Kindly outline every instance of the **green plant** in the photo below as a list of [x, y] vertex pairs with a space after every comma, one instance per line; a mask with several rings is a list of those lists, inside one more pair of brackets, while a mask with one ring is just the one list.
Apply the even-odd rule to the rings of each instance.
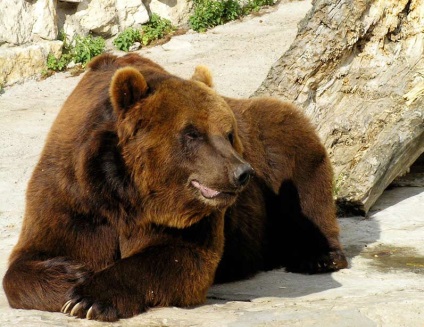
[[68, 37], [64, 30], [63, 29], [59, 31], [58, 36], [58, 40], [62, 41], [63, 42], [62, 49], [63, 47], [63, 52], [67, 53], [70, 52], [71, 48], [70, 41], [69, 42]]
[[142, 26], [142, 33], [141, 40], [143, 45], [148, 45], [153, 41], [162, 38], [168, 34], [172, 33], [176, 29], [168, 19], [161, 18], [159, 15], [153, 13], [151, 17], [149, 22]]
[[236, 19], [240, 17], [242, 13], [242, 8], [239, 2], [235, 0], [227, 0], [229, 1], [224, 1], [223, 16], [225, 21], [231, 21]]
[[189, 19], [190, 26], [194, 31], [203, 32], [210, 28], [236, 19], [241, 16], [246, 15], [254, 11], [258, 11], [262, 6], [269, 5], [273, 5], [277, 0], [249, 0], [243, 7], [240, 0], [194, 0], [194, 10], [192, 15]]
[[131, 46], [132, 45], [136, 42], [140, 42], [141, 40], [141, 34], [139, 30], [134, 28], [127, 28], [117, 36], [113, 42], [114, 45], [120, 50], [125, 51], [127, 52]]
[[333, 181], [333, 197], [336, 199], [340, 191], [341, 186], [345, 180], [346, 178], [346, 174], [344, 173], [340, 173]]
[[252, 12], [258, 12], [262, 6], [269, 6], [274, 5], [276, 1], [274, 0], [249, 0], [243, 8], [243, 15], [247, 15], [251, 13]]
[[209, 28], [226, 23], [227, 22], [238, 18], [242, 13], [242, 9], [238, 1], [232, 0], [222, 0], [218, 1], [210, 0], [194, 0], [195, 8], [193, 14], [189, 19], [189, 22], [192, 29], [199, 32], [203, 32]]
[[[58, 38], [60, 40], [63, 42], [62, 49], [62, 55], [58, 58], [57, 58], [52, 54], [50, 53], [47, 58], [47, 66], [48, 70], [56, 71], [60, 71], [65, 70], [67, 66], [72, 60], [72, 55], [71, 53], [72, 49], [69, 41], [66, 34], [62, 29], [59, 33]], [[48, 75], [47, 71], [42, 75]]]
[[85, 36], [87, 37], [77, 36], [75, 38], [75, 43], [73, 48], [71, 52], [72, 54], [72, 58], [75, 63], [81, 63], [83, 66], [94, 57], [104, 52], [105, 46], [105, 40], [101, 37], [94, 37], [91, 35]]
[[69, 53], [63, 54], [62, 54], [60, 58], [56, 58], [53, 54], [50, 53], [47, 58], [47, 68], [50, 70], [57, 71], [61, 71], [65, 70], [68, 64], [72, 61], [72, 57]]
[[[62, 55], [57, 59], [53, 54], [49, 54], [47, 58], [47, 69], [53, 71], [61, 71], [65, 70], [70, 62], [79, 63], [83, 66], [95, 56], [104, 52], [105, 42], [103, 38], [89, 35], [85, 37], [81, 36], [75, 36], [71, 41], [62, 30], [59, 34], [59, 40], [63, 40]], [[44, 75], [49, 75], [46, 71]]]

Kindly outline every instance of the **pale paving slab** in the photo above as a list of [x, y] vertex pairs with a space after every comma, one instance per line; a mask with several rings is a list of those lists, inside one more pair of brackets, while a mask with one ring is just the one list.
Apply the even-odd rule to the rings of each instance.
[[[2, 289], [0, 291], [0, 326], [207, 326], [394, 326], [424, 326], [424, 188], [400, 188], [387, 191], [374, 207], [369, 218], [353, 217], [341, 219], [342, 239], [349, 257], [350, 268], [333, 274], [309, 276], [286, 273], [282, 270], [260, 273], [254, 278], [246, 281], [213, 287], [210, 292], [210, 298], [205, 305], [190, 309], [160, 308], [134, 318], [111, 324], [105, 324], [71, 318], [62, 314], [10, 309]], [[171, 72], [189, 78], [197, 64], [208, 65], [214, 74], [217, 90], [225, 95], [247, 97], [259, 86], [273, 62], [288, 48], [296, 33], [296, 23], [304, 16], [310, 5], [307, 0], [280, 5], [276, 10], [265, 15], [219, 27], [204, 34], [188, 34], [176, 37], [166, 45], [140, 51], [146, 56], [157, 61]], [[42, 148], [44, 140], [58, 109], [81, 78], [58, 74], [42, 82], [33, 81], [6, 89], [6, 93], [0, 96], [0, 193], [2, 197], [0, 204], [0, 276], [4, 275], [7, 265], [7, 258], [17, 239], [23, 215], [25, 187]]]

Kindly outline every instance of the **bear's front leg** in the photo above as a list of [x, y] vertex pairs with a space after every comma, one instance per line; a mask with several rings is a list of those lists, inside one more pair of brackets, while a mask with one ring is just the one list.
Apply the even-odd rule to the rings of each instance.
[[348, 264], [339, 240], [339, 228], [336, 215], [336, 211], [332, 191], [332, 172], [331, 165], [323, 147], [316, 143], [317, 153], [312, 152], [309, 159], [298, 163], [298, 171], [294, 174], [292, 182], [283, 182], [280, 195], [286, 198], [286, 207], [290, 211], [287, 215], [291, 233], [287, 238], [289, 243], [290, 253], [285, 269], [292, 272], [298, 272], [311, 274], [335, 271], [346, 268]]
[[152, 246], [135, 255], [121, 260], [112, 266], [95, 274], [92, 278], [73, 288], [69, 296], [69, 301], [64, 304], [62, 311], [76, 317], [106, 321], [115, 321], [121, 318], [128, 318], [143, 312], [149, 307], [162, 306], [178, 306], [185, 307], [199, 304], [205, 302], [206, 294], [213, 281], [216, 267], [220, 259], [219, 254], [192, 245], [192, 244], [177, 243]]
[[14, 308], [25, 309], [35, 309], [49, 311], [59, 311], [61, 303], [66, 299], [65, 294], [69, 290], [75, 285], [86, 280], [92, 275], [89, 269], [81, 263], [66, 257], [47, 257], [38, 253], [30, 254], [22, 254], [16, 251], [13, 255], [14, 259], [6, 273], [3, 280], [3, 287], [8, 298], [10, 306]]

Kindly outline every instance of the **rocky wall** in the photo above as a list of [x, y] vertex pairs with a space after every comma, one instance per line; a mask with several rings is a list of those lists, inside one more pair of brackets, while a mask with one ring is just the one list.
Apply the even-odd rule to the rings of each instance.
[[[86, 35], [90, 33], [107, 38], [112, 37], [129, 27], [137, 27], [149, 21], [149, 15], [155, 13], [162, 17], [169, 19], [175, 25], [183, 25], [187, 23], [189, 13], [192, 7], [192, 0], [50, 0], [0, 0], [0, 84], [5, 85], [12, 84], [41, 72], [40, 66], [45, 68], [46, 59], [49, 52], [56, 52], [59, 31], [64, 31], [68, 36], [79, 35]], [[27, 58], [23, 61], [16, 60], [20, 58]], [[10, 74], [12, 65], [14, 74]], [[37, 55], [30, 56], [33, 55], [36, 48]]]

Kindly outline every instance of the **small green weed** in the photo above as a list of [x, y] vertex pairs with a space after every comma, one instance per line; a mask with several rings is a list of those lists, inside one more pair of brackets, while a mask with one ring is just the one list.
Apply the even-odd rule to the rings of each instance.
[[[60, 58], [56, 58], [53, 54], [49, 54], [47, 58], [47, 69], [53, 71], [62, 71], [66, 69], [68, 65], [72, 61], [77, 64], [81, 64], [83, 67], [94, 57], [104, 52], [105, 46], [105, 40], [100, 37], [93, 37], [91, 34], [85, 37], [77, 35], [70, 41], [64, 32], [60, 32], [59, 39], [63, 41], [62, 54]], [[42, 74], [48, 76], [48, 71]]]
[[130, 47], [136, 42], [140, 42], [141, 40], [141, 34], [139, 30], [134, 28], [127, 28], [122, 32], [114, 39], [113, 43], [119, 50], [128, 52]]
[[116, 37], [113, 43], [119, 50], [125, 51], [129, 51], [129, 48], [136, 42], [141, 42], [145, 46], [156, 40], [160, 39], [164, 37], [169, 34], [173, 33], [176, 29], [168, 19], [161, 18], [158, 14], [153, 13], [151, 16], [150, 21], [142, 26], [140, 31], [134, 28], [129, 28], [125, 30]]
[[[53, 54], [50, 53], [47, 58], [47, 69], [53, 71], [61, 71], [65, 70], [67, 66], [72, 60], [72, 56], [71, 54], [72, 48], [65, 32], [63, 30], [59, 32], [59, 34], [58, 39], [62, 41], [63, 42], [62, 49], [62, 54], [60, 58], [56, 58]], [[42, 75], [48, 76], [49, 72], [47, 71], [42, 73], [44, 74]]]
[[62, 71], [66, 69], [67, 65], [71, 62], [72, 58], [72, 57], [69, 53], [65, 54], [61, 54], [63, 55], [59, 58], [57, 58], [52, 54], [50, 53], [47, 58], [47, 67], [49, 70], [58, 71]]
[[172, 24], [168, 19], [161, 18], [159, 15], [153, 13], [151, 17], [149, 22], [142, 26], [142, 34], [141, 41], [143, 45], [147, 45], [154, 41], [174, 32], [176, 28]]
[[241, 15], [242, 9], [240, 5], [237, 1], [233, 0], [216, 1], [212, 0], [194, 0], [195, 8], [193, 14], [189, 19], [189, 22], [192, 29], [199, 32], [203, 32], [212, 27], [223, 24], [229, 21], [237, 19]]
[[247, 15], [253, 12], [258, 12], [262, 6], [270, 6], [274, 5], [276, 1], [274, 0], [249, 0], [243, 8], [243, 15]]
[[249, 14], [254, 11], [258, 11], [262, 6], [275, 4], [276, 0], [250, 0], [244, 5], [242, 7], [241, 0], [194, 0], [194, 11], [189, 20], [190, 27], [197, 32], [203, 32], [212, 27], [223, 24], [236, 19], [242, 16]]
[[340, 191], [341, 185], [345, 180], [346, 178], [346, 174], [344, 173], [340, 173], [337, 177], [337, 178], [333, 180], [333, 197], [336, 199]]
[[105, 40], [101, 37], [94, 37], [91, 35], [85, 36], [87, 37], [77, 36], [75, 38], [75, 43], [74, 47], [72, 51], [72, 58], [75, 63], [80, 63], [84, 66], [94, 57], [104, 52], [105, 48]]

